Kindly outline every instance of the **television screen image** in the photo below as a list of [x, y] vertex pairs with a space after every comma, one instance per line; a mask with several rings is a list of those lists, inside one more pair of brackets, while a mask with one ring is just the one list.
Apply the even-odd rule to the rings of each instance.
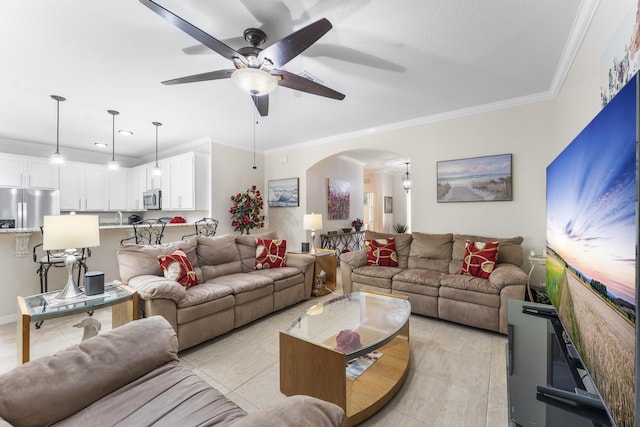
[[635, 334], [636, 302], [637, 188], [636, 151], [637, 125], [637, 77], [634, 77], [547, 168], [547, 289], [550, 298], [612, 416], [618, 426], [635, 426]]

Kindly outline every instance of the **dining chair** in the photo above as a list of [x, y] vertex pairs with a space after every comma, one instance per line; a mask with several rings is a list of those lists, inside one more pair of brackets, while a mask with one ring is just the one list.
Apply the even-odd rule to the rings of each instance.
[[219, 221], [214, 219], [205, 217], [195, 222], [195, 233], [185, 235], [180, 239], [184, 240], [189, 237], [198, 236], [211, 237], [215, 235]]
[[166, 223], [158, 219], [145, 219], [133, 224], [133, 229], [134, 233], [131, 237], [121, 240], [121, 244], [129, 243], [153, 245], [154, 244], [161, 244]]

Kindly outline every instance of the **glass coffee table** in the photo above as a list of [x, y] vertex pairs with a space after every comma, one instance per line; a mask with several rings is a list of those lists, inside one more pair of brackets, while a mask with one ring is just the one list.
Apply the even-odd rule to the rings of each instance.
[[[284, 395], [306, 394], [337, 404], [345, 410], [345, 426], [356, 425], [377, 412], [396, 394], [404, 382], [409, 368], [409, 319], [411, 312], [410, 303], [404, 296], [364, 292], [354, 292], [311, 306], [280, 333], [280, 389]], [[347, 363], [359, 357], [356, 366], [375, 354], [380, 357], [354, 379], [347, 378]]]
[[27, 363], [30, 359], [30, 322], [37, 322], [83, 312], [87, 312], [106, 307], [112, 306], [112, 329], [137, 318], [138, 304], [138, 296], [135, 290], [123, 284], [106, 283], [102, 294], [87, 296], [83, 294], [77, 297], [66, 299], [58, 299], [54, 298], [60, 293], [60, 290], [24, 297], [18, 296], [17, 340], [18, 364]]

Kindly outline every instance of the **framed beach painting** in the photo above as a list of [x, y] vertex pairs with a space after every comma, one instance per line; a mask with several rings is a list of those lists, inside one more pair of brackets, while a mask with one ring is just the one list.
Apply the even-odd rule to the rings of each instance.
[[299, 206], [299, 178], [289, 178], [285, 179], [268, 180], [268, 207], [295, 207]]
[[465, 202], [488, 201], [512, 201], [512, 154], [507, 154], [451, 160], [437, 162], [437, 202]]

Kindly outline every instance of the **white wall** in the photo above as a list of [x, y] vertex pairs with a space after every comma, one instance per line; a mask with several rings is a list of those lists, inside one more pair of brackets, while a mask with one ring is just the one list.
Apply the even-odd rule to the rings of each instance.
[[[288, 176], [304, 176], [306, 170], [314, 163], [313, 159], [328, 157], [348, 150], [361, 148], [386, 149], [392, 145], [395, 151], [411, 160], [412, 192], [412, 231], [437, 233], [448, 232], [479, 234], [498, 237], [521, 235], [525, 238], [525, 251], [532, 247], [541, 252], [545, 242], [545, 169], [547, 162], [545, 152], [551, 150], [554, 144], [554, 110], [552, 101], [536, 104], [462, 118], [326, 143], [321, 145], [302, 145], [266, 154], [265, 159], [267, 178], [275, 170]], [[514, 200], [508, 202], [436, 203], [436, 161], [504, 153], [513, 153], [513, 174]], [[305, 194], [301, 194], [301, 213], [308, 202]], [[284, 156], [290, 159], [286, 166], [276, 160]], [[401, 199], [397, 191], [393, 191], [395, 198]], [[379, 194], [382, 203], [385, 194]]]
[[[254, 163], [254, 156], [253, 152], [237, 149], [229, 146], [213, 143], [211, 150], [211, 198], [212, 202], [211, 211], [212, 218], [217, 219], [219, 223], [216, 235], [234, 233], [231, 224], [231, 216], [229, 212], [231, 205], [230, 196], [244, 192], [254, 184], [264, 196], [265, 209], [267, 203], [266, 198], [264, 172], [264, 158], [262, 154], [256, 154], [255, 159], [256, 169], [253, 169]], [[259, 233], [263, 230], [252, 230], [252, 233]], [[264, 228], [269, 228], [268, 218]]]
[[[545, 183], [547, 166], [600, 110], [600, 74], [604, 53], [623, 20], [636, 4], [630, 0], [619, 2], [601, 2], [567, 76], [556, 99], [549, 101], [404, 128], [373, 134], [337, 139], [323, 144], [309, 142], [265, 153], [265, 166], [268, 179], [275, 173], [288, 176], [304, 176], [304, 172], [318, 159], [357, 149], [387, 149], [392, 145], [395, 151], [411, 160], [411, 231], [438, 233], [449, 232], [477, 234], [497, 237], [524, 236], [524, 253], [532, 249], [539, 253], [544, 247], [546, 240]], [[505, 153], [513, 153], [513, 202], [436, 203], [436, 161]], [[302, 193], [300, 212], [291, 212], [292, 220], [300, 221], [307, 197]], [[288, 164], [278, 164], [277, 158], [289, 158]], [[299, 235], [304, 232], [293, 229]], [[397, 205], [394, 199], [394, 213]]]

